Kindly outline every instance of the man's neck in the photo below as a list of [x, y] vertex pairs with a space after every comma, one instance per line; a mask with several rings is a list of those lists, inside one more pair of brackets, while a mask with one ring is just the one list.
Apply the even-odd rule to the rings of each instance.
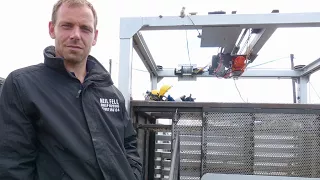
[[66, 61], [64, 61], [64, 63], [65, 67], [68, 72], [73, 72], [77, 78], [82, 83], [83, 83], [86, 75], [86, 61], [83, 61], [85, 62], [74, 64], [76, 63], [69, 63]]

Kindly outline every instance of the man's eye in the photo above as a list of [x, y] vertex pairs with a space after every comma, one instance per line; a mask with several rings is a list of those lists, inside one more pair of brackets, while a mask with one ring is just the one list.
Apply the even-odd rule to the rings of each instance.
[[91, 29], [86, 27], [83, 27], [82, 29], [87, 32], [91, 32]]
[[62, 27], [71, 27], [71, 25], [69, 24], [63, 24]]

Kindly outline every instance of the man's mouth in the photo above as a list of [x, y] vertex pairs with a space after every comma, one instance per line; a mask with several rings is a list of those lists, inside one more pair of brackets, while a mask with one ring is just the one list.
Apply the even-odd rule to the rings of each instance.
[[72, 46], [67, 46], [68, 48], [77, 49], [83, 49], [79, 46], [70, 45]]

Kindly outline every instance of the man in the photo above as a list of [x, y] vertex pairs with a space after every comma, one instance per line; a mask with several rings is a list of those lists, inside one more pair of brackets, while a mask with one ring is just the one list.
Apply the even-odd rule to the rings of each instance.
[[135, 131], [126, 111], [124, 98], [117, 88], [113, 85], [110, 75], [96, 59], [89, 55], [91, 47], [96, 44], [98, 34], [97, 25], [97, 15], [92, 5], [85, 0], [58, 0], [53, 9], [52, 20], [49, 24], [49, 34], [55, 41], [55, 46], [50, 46], [44, 49], [44, 63], [23, 68], [16, 70], [9, 74], [1, 88], [0, 101], [0, 180], [7, 180], [103, 180], [142, 180], [142, 167], [136, 147], [137, 141]]

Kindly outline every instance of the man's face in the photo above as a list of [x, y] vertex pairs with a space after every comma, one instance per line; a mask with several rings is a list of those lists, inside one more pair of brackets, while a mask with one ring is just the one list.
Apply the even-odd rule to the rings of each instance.
[[95, 45], [96, 43], [98, 32], [94, 27], [94, 17], [92, 12], [90, 8], [86, 6], [68, 6], [67, 4], [63, 4], [59, 9], [57, 13], [57, 20], [54, 25], [51, 21], [49, 24], [49, 31], [51, 38], [55, 39], [56, 56], [64, 58], [66, 62], [73, 64], [77, 64], [85, 61], [91, 50], [91, 47]]

